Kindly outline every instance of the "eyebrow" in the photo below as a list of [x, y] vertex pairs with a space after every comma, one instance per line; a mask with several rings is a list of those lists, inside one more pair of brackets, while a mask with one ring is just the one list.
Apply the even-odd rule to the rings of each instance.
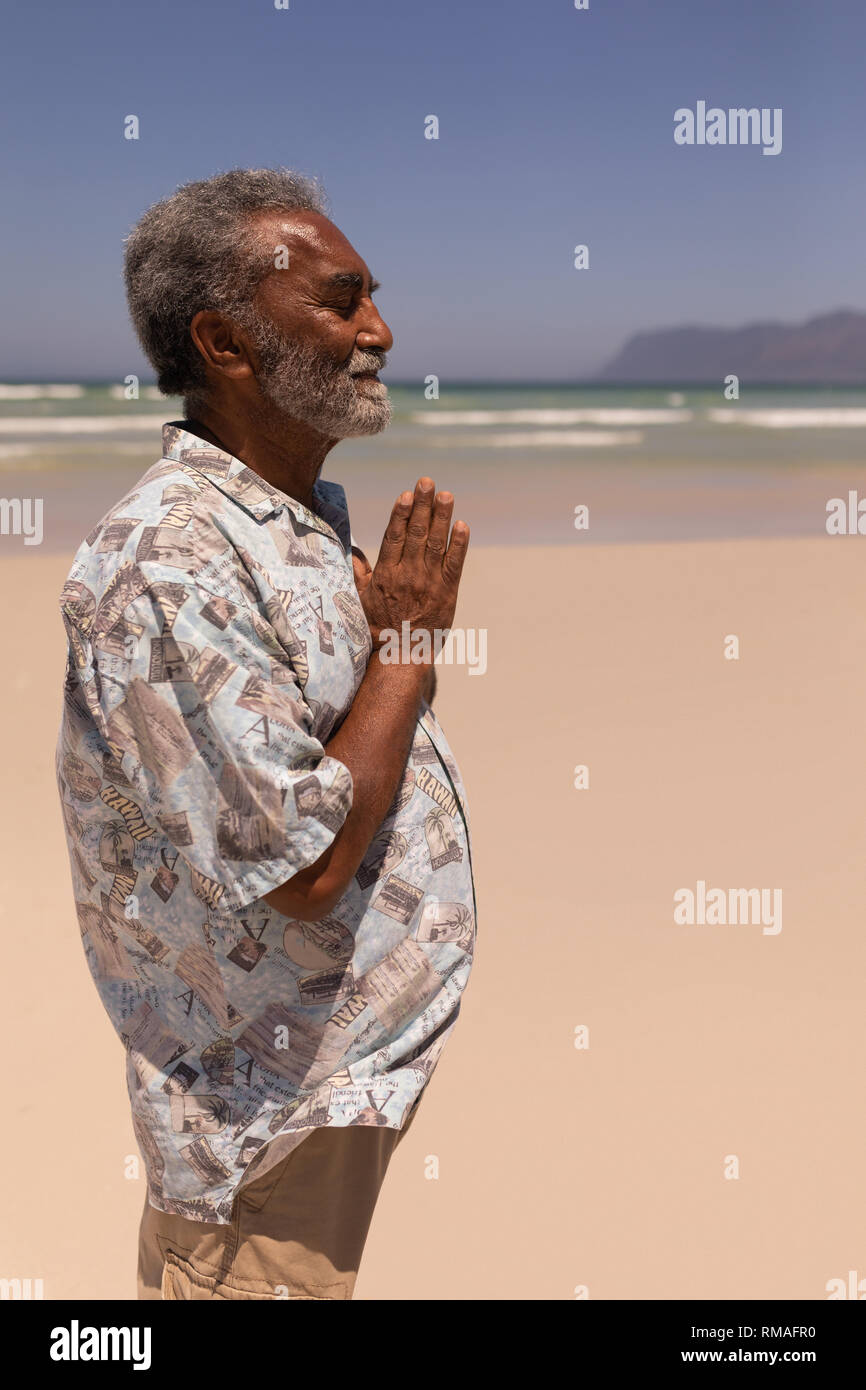
[[[359, 272], [341, 272], [330, 276], [327, 282], [328, 287], [339, 289], [350, 289], [357, 290], [363, 287], [363, 278]], [[380, 288], [380, 282], [371, 277], [369, 294], [372, 294]]]

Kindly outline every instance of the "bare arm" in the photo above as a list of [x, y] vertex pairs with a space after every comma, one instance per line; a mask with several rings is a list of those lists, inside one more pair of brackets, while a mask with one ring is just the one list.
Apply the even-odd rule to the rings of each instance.
[[394, 507], [375, 569], [359, 577], [358, 589], [373, 636], [374, 652], [348, 715], [324, 751], [347, 766], [353, 778], [352, 805], [338, 834], [321, 858], [263, 897], [286, 916], [313, 922], [328, 914], [345, 892], [391, 804], [405, 768], [422, 698], [431, 698], [436, 674], [432, 663], [384, 663], [377, 658], [382, 628], [400, 629], [401, 621], [408, 620], [412, 629], [450, 628], [468, 542], [468, 526], [458, 521], [448, 542], [453, 499], [447, 492], [434, 497], [434, 485], [430, 479], [420, 479], [413, 494], [403, 494]]
[[437, 685], [437, 678], [435, 666], [431, 663], [427, 669], [427, 673], [422, 694], [424, 699], [428, 705], [432, 706], [436, 691]]

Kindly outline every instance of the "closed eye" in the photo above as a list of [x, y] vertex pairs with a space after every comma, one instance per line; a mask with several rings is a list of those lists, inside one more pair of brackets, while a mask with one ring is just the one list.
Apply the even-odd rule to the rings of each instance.
[[[348, 302], [340, 304], [336, 303], [331, 306], [335, 311], [341, 314], [344, 318], [348, 318], [354, 312], [360, 300], [364, 296], [353, 296], [352, 300]], [[369, 292], [369, 298], [381, 288], [380, 282], [373, 280], [370, 285]]]

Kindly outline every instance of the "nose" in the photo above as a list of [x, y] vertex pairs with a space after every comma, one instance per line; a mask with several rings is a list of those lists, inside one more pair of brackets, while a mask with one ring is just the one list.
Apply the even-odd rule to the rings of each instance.
[[367, 313], [364, 319], [363, 326], [359, 330], [356, 337], [356, 345], [360, 348], [375, 348], [385, 352], [390, 351], [393, 345], [393, 336], [388, 326], [379, 314], [371, 299], [367, 307]]

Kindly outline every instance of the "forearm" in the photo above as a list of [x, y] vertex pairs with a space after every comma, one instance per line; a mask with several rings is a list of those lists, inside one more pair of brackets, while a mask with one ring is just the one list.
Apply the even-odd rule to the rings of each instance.
[[405, 768], [418, 717], [422, 698], [432, 698], [426, 692], [435, 682], [434, 667], [421, 663], [382, 663], [374, 653], [348, 714], [324, 752], [344, 764], [353, 777], [352, 805], [341, 828], [326, 852], [314, 863], [265, 896], [281, 913], [302, 920], [316, 921], [329, 913], [345, 892], [391, 804]]
[[427, 675], [425, 679], [422, 691], [423, 698], [431, 707], [436, 692], [437, 684], [436, 666], [431, 663], [427, 669]]
[[428, 633], [451, 628], [469, 535], [465, 522], [457, 521], [448, 540], [453, 499], [447, 491], [436, 495], [432, 479], [420, 478], [413, 493], [405, 492], [395, 501], [374, 570], [364, 566], [363, 553], [353, 549], [353, 570], [375, 650], [350, 710], [324, 752], [346, 765], [353, 778], [352, 805], [337, 835], [323, 856], [264, 897], [286, 916], [315, 922], [333, 911], [361, 863], [394, 798], [408, 758], [422, 699], [432, 700], [436, 677], [431, 663], [381, 662], [375, 654], [383, 633], [408, 623], [410, 627]]

